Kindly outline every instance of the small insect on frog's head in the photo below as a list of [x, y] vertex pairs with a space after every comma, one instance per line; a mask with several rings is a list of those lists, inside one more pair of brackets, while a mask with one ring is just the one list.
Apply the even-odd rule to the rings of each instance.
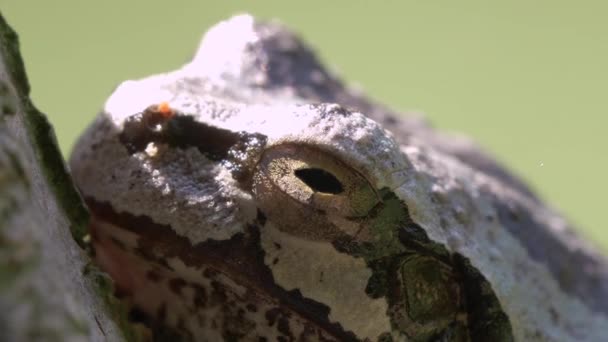
[[[416, 177], [402, 150], [379, 125], [361, 115], [335, 105], [244, 106], [200, 97], [161, 103], [142, 108], [136, 114], [112, 109], [100, 116], [76, 146], [71, 162], [74, 176], [92, 212], [91, 234], [97, 263], [115, 279], [117, 294], [132, 303], [134, 316], [156, 332], [170, 331], [190, 340], [219, 340], [231, 335], [239, 339], [299, 337], [315, 340], [389, 340], [441, 338], [467, 340], [472, 333], [463, 283], [482, 285], [463, 260], [455, 260], [445, 248], [429, 239], [424, 230], [411, 219], [405, 201], [394, 190]], [[487, 318], [475, 334], [483, 337], [488, 323], [509, 330], [508, 320], [496, 309], [496, 317]], [[498, 305], [491, 293], [478, 300], [488, 311]], [[106, 108], [112, 108], [112, 97]]]

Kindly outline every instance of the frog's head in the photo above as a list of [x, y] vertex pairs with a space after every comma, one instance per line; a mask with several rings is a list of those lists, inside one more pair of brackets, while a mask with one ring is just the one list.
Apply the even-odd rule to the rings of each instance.
[[[114, 277], [120, 294], [128, 297], [145, 317], [200, 338], [232, 333], [248, 336], [278, 336], [282, 334], [311, 334], [320, 338], [349, 340], [387, 337], [465, 336], [466, 317], [463, 265], [455, 262], [446, 249], [428, 239], [424, 230], [411, 220], [406, 203], [393, 192], [416, 173], [388, 132], [366, 117], [333, 104], [309, 105], [259, 105], [243, 106], [196, 96], [147, 107], [138, 113], [121, 115], [117, 109], [103, 113], [80, 141], [71, 160], [75, 178], [94, 215], [91, 227], [97, 262]], [[107, 104], [110, 109], [120, 98], [136, 96], [119, 88]]]
[[273, 98], [268, 92], [236, 82], [227, 87], [227, 79], [239, 76], [223, 74], [212, 68], [203, 74], [200, 59], [213, 62], [199, 53], [195, 61], [176, 73], [123, 83], [106, 103], [105, 109], [77, 144], [70, 162], [74, 177], [92, 212], [91, 233], [96, 260], [115, 280], [118, 295], [126, 298], [150, 327], [164, 326], [188, 338], [199, 340], [243, 339], [364, 340], [442, 339], [463, 340], [474, 338], [492, 340], [493, 334], [508, 336], [509, 324], [490, 288], [480, 291], [484, 279], [462, 258], [452, 255], [442, 244], [433, 242], [411, 216], [417, 205], [405, 184], [418, 182], [419, 174], [409, 161], [406, 153], [380, 125], [359, 113], [334, 104], [289, 104], [303, 101], [292, 98]]

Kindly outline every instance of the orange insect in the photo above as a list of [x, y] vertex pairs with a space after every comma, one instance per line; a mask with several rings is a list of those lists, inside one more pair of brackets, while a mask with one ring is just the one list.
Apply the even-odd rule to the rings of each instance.
[[172, 117], [175, 113], [173, 109], [170, 106], [168, 102], [164, 101], [157, 105], [157, 112], [161, 114], [163, 117], [167, 119]]

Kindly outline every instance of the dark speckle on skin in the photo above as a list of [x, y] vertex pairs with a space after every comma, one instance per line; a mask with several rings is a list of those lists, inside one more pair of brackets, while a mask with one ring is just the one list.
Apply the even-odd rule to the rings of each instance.
[[160, 282], [162, 279], [161, 275], [159, 273], [152, 270], [150, 270], [146, 273], [146, 277], [149, 281], [156, 282]]
[[191, 284], [192, 289], [194, 289], [194, 299], [193, 299], [195, 307], [204, 307], [206, 306], [208, 301], [208, 297], [207, 292], [205, 288], [197, 284]]
[[351, 115], [353, 113], [344, 107], [339, 105], [318, 105], [318, 110], [322, 113], [320, 117], [331, 116], [338, 116], [347, 117]]
[[390, 333], [389, 334], [388, 332], [383, 334], [378, 338], [378, 342], [393, 342], [393, 339]]
[[178, 330], [183, 332], [187, 332], [186, 325], [185, 326], [185, 321], [184, 317], [179, 316], [181, 317], [178, 318], [177, 328]]
[[551, 307], [549, 310], [549, 312], [551, 316], [551, 318], [554, 324], [559, 324], [559, 313], [554, 309], [556, 308]]
[[167, 307], [166, 303], [162, 303], [159, 307], [157, 313], [157, 317], [159, 321], [165, 321], [165, 320], [167, 316]]
[[278, 330], [286, 336], [288, 336], [288, 337], [290, 341], [295, 339], [290, 329], [289, 321], [289, 317], [285, 316], [287, 315], [283, 315], [279, 318], [278, 325]]
[[257, 213], [256, 219], [257, 223], [261, 226], [264, 226], [266, 223], [267, 219], [265, 214], [259, 209], [258, 208]]
[[213, 292], [211, 296], [211, 300], [215, 303], [225, 303], [227, 298], [227, 295], [224, 288], [223, 284], [215, 280], [211, 281], [211, 286], [213, 290]]
[[146, 316], [142, 311], [137, 308], [131, 308], [131, 310], [129, 312], [129, 320], [133, 322], [145, 322], [147, 321], [147, 317]]
[[449, 224], [445, 218], [443, 217], [441, 217], [440, 220], [440, 226], [445, 230], [447, 230], [449, 226]]
[[111, 237], [111, 241], [119, 248], [124, 251], [128, 251], [128, 249], [126, 245], [121, 241], [118, 239], [114, 237]]
[[174, 278], [170, 280], [169, 281], [169, 286], [172, 292], [173, 292], [178, 295], [181, 295], [181, 292], [183, 288], [187, 285], [185, 280], [180, 278]]
[[268, 326], [274, 326], [277, 320], [278, 314], [279, 316], [279, 310], [278, 308], [275, 308], [268, 310], [265, 314]]
[[218, 274], [218, 272], [217, 271], [210, 268], [206, 268], [203, 272], [203, 276], [207, 278], [213, 278], [217, 276]]

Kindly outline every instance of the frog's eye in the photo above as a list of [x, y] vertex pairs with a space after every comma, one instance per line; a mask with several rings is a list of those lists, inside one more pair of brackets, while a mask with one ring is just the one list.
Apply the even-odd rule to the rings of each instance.
[[291, 216], [291, 219], [297, 219], [301, 216], [322, 214], [335, 215], [346, 218], [363, 217], [378, 203], [378, 197], [370, 183], [358, 172], [327, 152], [308, 146], [288, 144], [275, 147], [265, 151], [257, 167], [254, 177], [254, 193], [262, 208], [267, 208], [284, 216]]

